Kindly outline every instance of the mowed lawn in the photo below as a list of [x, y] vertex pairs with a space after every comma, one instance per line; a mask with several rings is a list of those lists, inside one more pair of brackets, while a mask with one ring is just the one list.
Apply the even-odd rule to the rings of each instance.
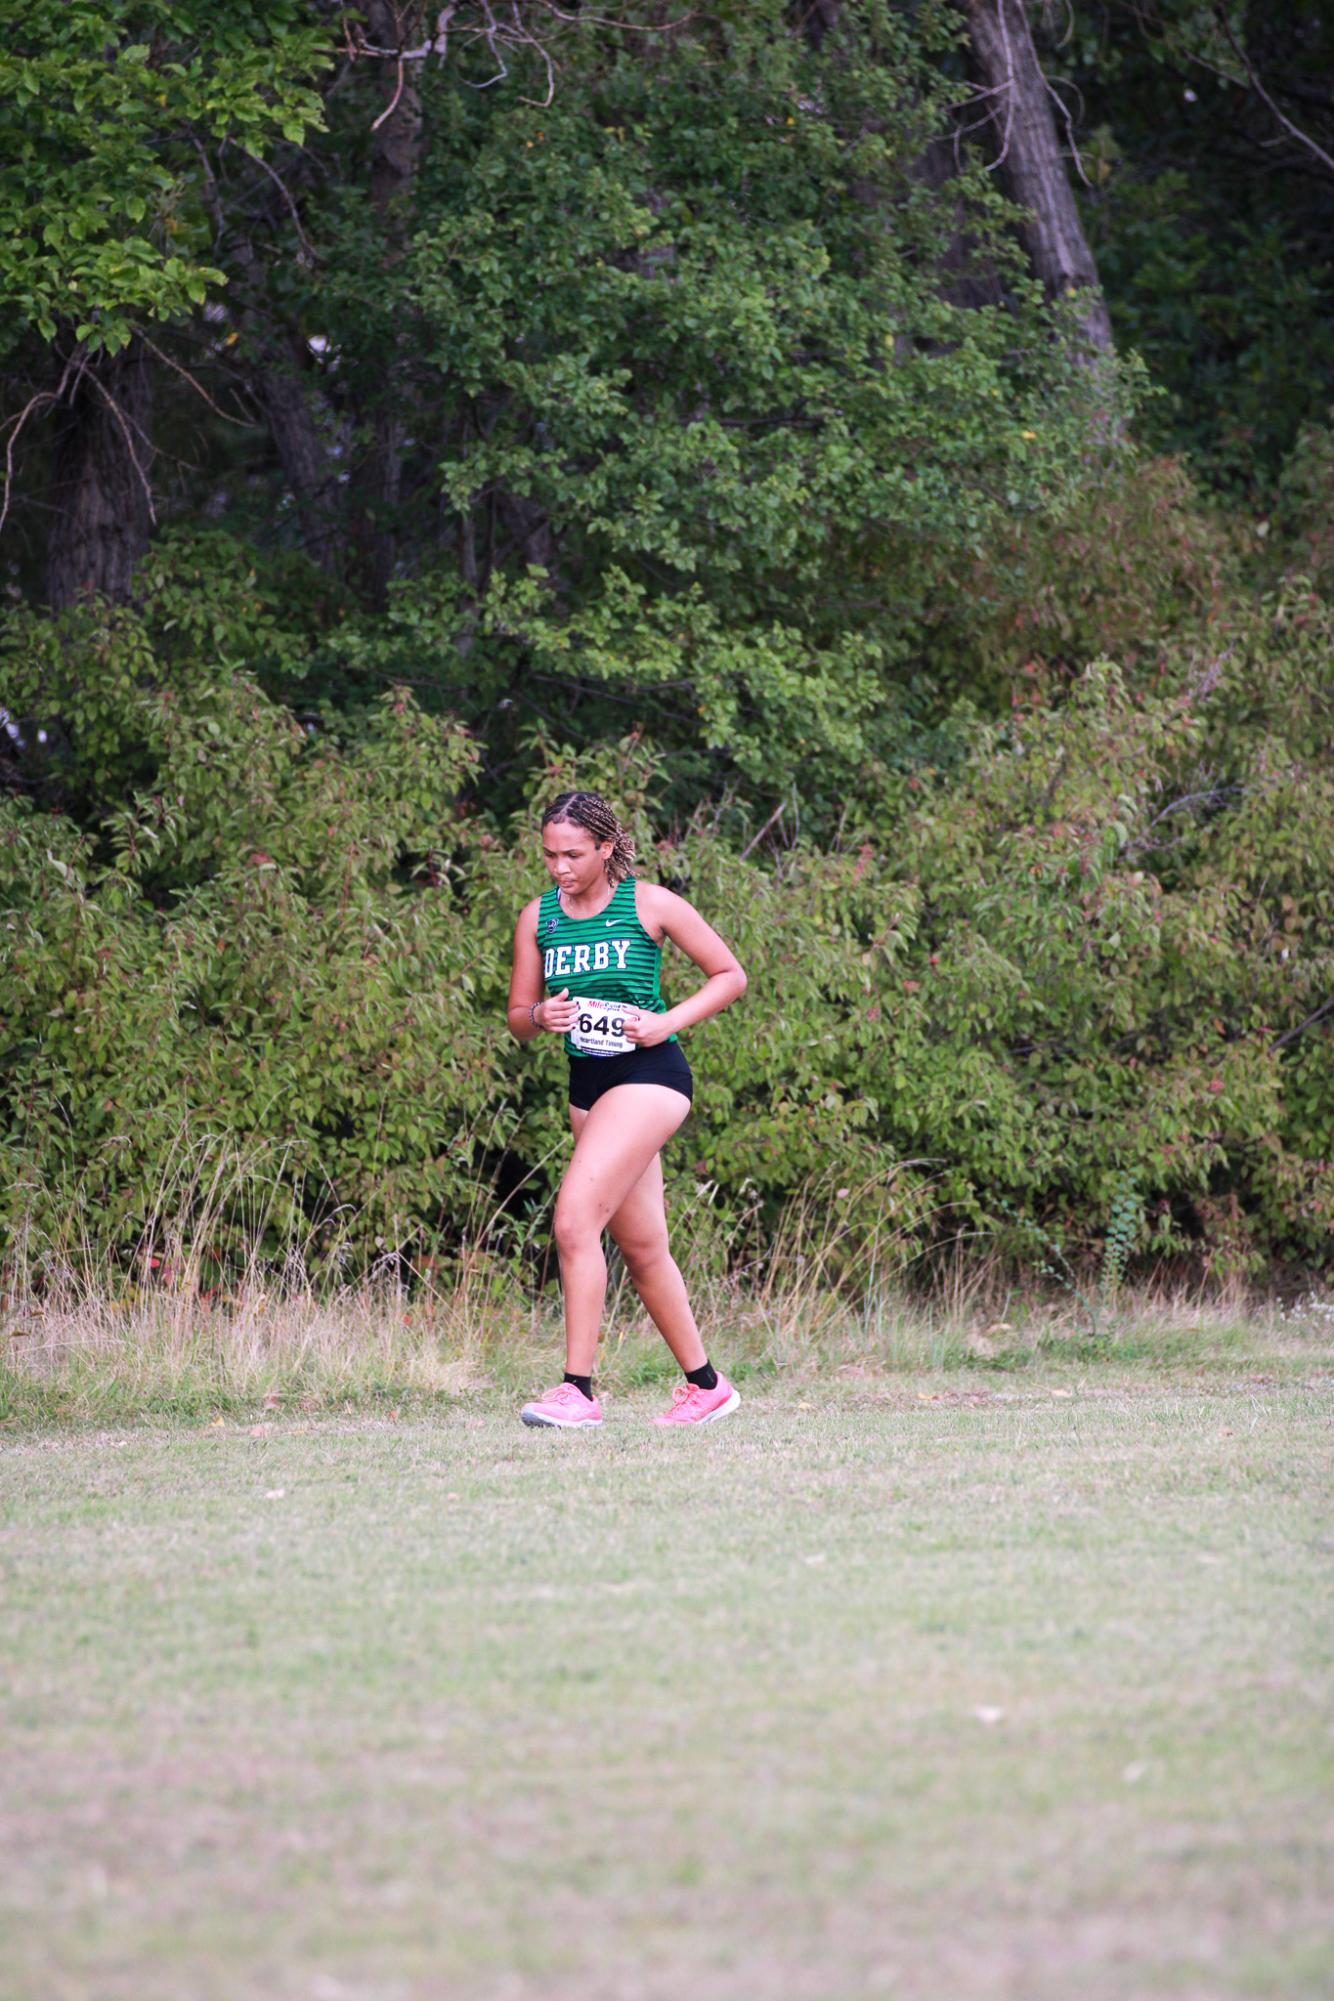
[[662, 1396], [614, 1401], [600, 1434], [528, 1434], [496, 1397], [428, 1420], [334, 1419], [7, 1438], [0, 1448], [4, 1666], [0, 1989], [8, 2001], [290, 2001], [630, 2001], [807, 2001], [1329, 1996], [1332, 1976], [1331, 1379], [1313, 1368], [1272, 1379], [1055, 1372], [1012, 1379], [930, 1378], [750, 1391], [738, 1417], [696, 1433], [664, 1434], [646, 1423]]

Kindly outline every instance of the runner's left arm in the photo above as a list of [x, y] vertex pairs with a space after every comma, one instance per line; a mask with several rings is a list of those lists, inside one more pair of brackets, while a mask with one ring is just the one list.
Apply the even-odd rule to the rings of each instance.
[[722, 938], [684, 898], [659, 885], [640, 884], [639, 891], [641, 919], [654, 935], [660, 931], [691, 959], [706, 979], [697, 991], [659, 1015], [644, 1013], [626, 1020], [625, 1034], [633, 1042], [650, 1047], [719, 1012], [746, 992], [747, 977], [738, 960]]

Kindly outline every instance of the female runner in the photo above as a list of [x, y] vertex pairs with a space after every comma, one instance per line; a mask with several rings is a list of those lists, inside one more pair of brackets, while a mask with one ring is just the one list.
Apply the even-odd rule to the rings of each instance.
[[[635, 850], [606, 801], [595, 792], [560, 793], [542, 816], [543, 856], [553, 885], [524, 908], [517, 925], [507, 1016], [511, 1033], [525, 1043], [544, 1031], [565, 1036], [574, 1151], [558, 1192], [554, 1222], [564, 1294], [567, 1369], [562, 1383], [520, 1413], [527, 1425], [569, 1428], [600, 1425], [603, 1415], [591, 1385], [607, 1282], [601, 1232], [609, 1227], [640, 1298], [685, 1374], [668, 1411], [654, 1418], [657, 1424], [697, 1424], [723, 1417], [738, 1408], [739, 1395], [708, 1361], [667, 1236], [660, 1149], [688, 1116], [692, 1075], [675, 1033], [718, 1012], [746, 991], [746, 975], [725, 943], [683, 897], [630, 875]], [[695, 962], [706, 981], [693, 995], [669, 1010], [660, 991], [662, 942], [667, 936]]]

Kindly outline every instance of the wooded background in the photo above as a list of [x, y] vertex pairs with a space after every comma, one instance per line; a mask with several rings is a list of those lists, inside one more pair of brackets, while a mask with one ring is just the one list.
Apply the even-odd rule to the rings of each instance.
[[1331, 754], [1334, 17], [1315, 4], [1116, 0], [657, 5], [37, 2], [11, 22], [0, 64], [0, 293], [5, 611], [0, 639], [0, 1215], [12, 1253], [58, 1260], [77, 1242], [126, 1259], [199, 1229], [220, 1270], [254, 1240], [342, 1269], [388, 1257], [538, 1259], [563, 1116], [558, 1058], [510, 1046], [502, 1006], [513, 914], [542, 879], [531, 828], [543, 797], [570, 778], [605, 789], [637, 827], [643, 867], [701, 903], [752, 972], [746, 1003], [691, 1039], [703, 1090], [673, 1170], [732, 1265], [760, 1255], [793, 1198], [927, 1262], [961, 1243], [1029, 1265], [1104, 1260], [1113, 1216], [1127, 1217], [1140, 1270], [1278, 1280], [1324, 1267], [1334, 1218], [1334, 759]]

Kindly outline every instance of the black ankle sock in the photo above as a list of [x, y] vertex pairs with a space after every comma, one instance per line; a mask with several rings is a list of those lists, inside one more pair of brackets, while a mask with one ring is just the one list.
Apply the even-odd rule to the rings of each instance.
[[591, 1376], [577, 1375], [567, 1371], [564, 1375], [563, 1379], [565, 1383], [571, 1384], [578, 1388], [585, 1397], [592, 1400]]
[[705, 1390], [710, 1390], [716, 1387], [718, 1379], [716, 1370], [706, 1358], [705, 1363], [695, 1370], [685, 1372], [686, 1380], [693, 1385]]

